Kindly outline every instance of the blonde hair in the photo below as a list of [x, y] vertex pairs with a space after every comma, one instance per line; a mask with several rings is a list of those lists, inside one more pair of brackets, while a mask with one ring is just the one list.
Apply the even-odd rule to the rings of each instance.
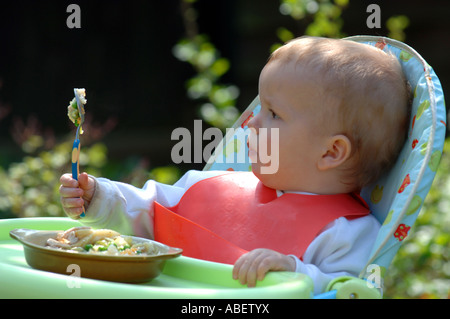
[[[350, 182], [346, 182], [360, 188], [376, 180], [394, 164], [405, 141], [410, 113], [411, 91], [397, 59], [394, 55], [368, 45], [345, 40], [310, 37], [303, 37], [294, 40], [281, 47], [272, 54], [268, 63], [275, 60], [285, 62], [295, 62], [297, 66], [307, 71], [318, 84], [317, 88], [323, 97], [319, 110], [323, 110], [322, 117], [328, 127], [335, 130], [334, 134], [343, 134], [349, 138], [352, 144], [352, 152], [350, 158], [350, 167], [346, 167], [346, 176]], [[329, 125], [330, 119], [337, 119], [335, 127]]]

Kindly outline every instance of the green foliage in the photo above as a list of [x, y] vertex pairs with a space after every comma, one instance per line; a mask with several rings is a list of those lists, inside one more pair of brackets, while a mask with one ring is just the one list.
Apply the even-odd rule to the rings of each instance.
[[186, 81], [187, 93], [192, 100], [202, 100], [203, 102], [200, 108], [201, 117], [207, 122], [213, 126], [223, 129], [232, 125], [237, 119], [238, 115], [238, 111], [235, 105], [236, 100], [239, 94], [239, 89], [233, 85], [227, 85], [219, 83], [219, 79], [229, 70], [230, 64], [228, 60], [220, 56], [220, 54], [213, 44], [211, 43], [206, 35], [197, 35], [192, 39], [184, 39], [180, 40], [173, 50], [175, 57], [182, 61], [189, 62], [194, 68], [197, 74]]
[[450, 298], [450, 292], [450, 139], [446, 139], [443, 155], [433, 184], [428, 195], [425, 200], [422, 210], [411, 232], [396, 255], [391, 266], [388, 270], [385, 280], [386, 289], [385, 298]]
[[181, 1], [185, 8], [183, 14], [187, 27], [186, 33], [189, 35], [182, 39], [174, 46], [173, 51], [174, 56], [181, 61], [189, 63], [193, 68], [196, 74], [186, 81], [187, 94], [191, 99], [201, 101], [199, 109], [200, 117], [212, 126], [217, 127], [223, 130], [231, 126], [237, 119], [239, 115], [238, 110], [235, 105], [239, 94], [239, 89], [234, 85], [224, 84], [220, 82], [221, 77], [229, 71], [230, 65], [229, 59], [223, 58], [217, 49], [210, 41], [207, 35], [197, 33], [197, 28], [195, 19], [196, 13], [192, 5], [193, 1], [183, 0]]
[[[22, 161], [11, 163], [7, 169], [0, 167], [0, 208], [0, 218], [11, 217], [27, 217], [60, 216], [64, 216], [59, 199], [59, 179], [62, 174], [70, 171], [72, 147], [72, 142], [66, 141], [55, 146], [50, 150], [41, 150], [36, 156], [29, 153], [23, 157]], [[85, 166], [87, 172], [95, 175], [101, 173], [101, 168], [106, 164], [106, 147], [100, 143], [96, 143], [89, 147], [84, 147], [80, 155], [80, 165]], [[38, 141], [43, 139], [43, 136], [32, 135], [22, 144], [22, 148], [28, 152], [37, 150], [40, 143], [36, 144], [32, 141]]]
[[[280, 0], [280, 13], [291, 17], [304, 27], [304, 35], [315, 36], [320, 36], [334, 38], [341, 38], [347, 36], [342, 30], [344, 22], [341, 16], [344, 9], [350, 5], [350, 0]], [[387, 36], [400, 41], [404, 41], [406, 36], [404, 31], [409, 25], [409, 19], [404, 15], [398, 15], [387, 18], [386, 27], [389, 31]], [[286, 42], [297, 36], [292, 32], [281, 26], [277, 31], [277, 35], [282, 43], [276, 43], [271, 47], [271, 51], [273, 51]]]
[[397, 16], [393, 16], [389, 18], [386, 22], [386, 26], [389, 31], [388, 36], [389, 37], [400, 41], [404, 41], [406, 36], [404, 30], [405, 29], [409, 26], [409, 18], [403, 15], [399, 15]]
[[[0, 201], [0, 218], [23, 217], [40, 217], [65, 216], [60, 203], [59, 188], [60, 184], [59, 180], [62, 174], [71, 172], [72, 140], [59, 143], [49, 150], [40, 150], [33, 147], [32, 150], [37, 154], [26, 154], [20, 162], [11, 163], [6, 169], [0, 166]], [[112, 161], [108, 161], [106, 146], [102, 143], [98, 142], [87, 146], [82, 146], [79, 161], [81, 170], [95, 176], [115, 175], [125, 182], [140, 187], [150, 178], [165, 183], [171, 184], [180, 178], [180, 170], [175, 166], [159, 167], [149, 170], [143, 165], [136, 165], [136, 161], [128, 161], [133, 165], [115, 165]], [[28, 150], [33, 141], [42, 139], [42, 136], [32, 135], [28, 140], [23, 142], [23, 149]], [[112, 167], [115, 172], [110, 172]]]
[[[281, 14], [290, 16], [305, 28], [304, 35], [315, 36], [321, 36], [333, 38], [340, 38], [346, 35], [341, 31], [343, 24], [343, 19], [341, 18], [342, 10], [349, 5], [349, 0], [281, 0], [279, 10]], [[281, 42], [282, 43], [275, 43], [271, 48], [272, 52], [285, 43], [297, 36], [291, 31], [281, 26], [277, 31], [277, 35]]]

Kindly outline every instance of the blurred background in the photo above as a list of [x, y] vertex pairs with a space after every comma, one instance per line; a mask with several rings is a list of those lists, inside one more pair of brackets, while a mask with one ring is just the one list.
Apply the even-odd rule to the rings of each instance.
[[[377, 1], [353, 0], [253, 0], [75, 1], [48, 0], [34, 1], [17, 0], [0, 3], [0, 218], [51, 216], [63, 216], [58, 194], [59, 177], [70, 170], [70, 154], [76, 127], [67, 119], [67, 107], [73, 96], [73, 87], [85, 87], [87, 92], [86, 121], [82, 138], [81, 169], [95, 175], [130, 183], [140, 187], [150, 177], [166, 183], [174, 183], [187, 169], [202, 169], [205, 163], [188, 163], [174, 165], [171, 159], [171, 149], [178, 141], [171, 140], [171, 132], [178, 127], [193, 128], [195, 118], [203, 120], [203, 129], [213, 126], [226, 130], [257, 94], [259, 73], [273, 49], [296, 36], [311, 35], [339, 38], [346, 36], [363, 34], [388, 36], [405, 42], [417, 50], [435, 70], [440, 79], [446, 96], [450, 96], [450, 0], [421, 1], [417, 0]], [[450, 294], [450, 161], [447, 142], [435, 183], [420, 215], [414, 231], [406, 240], [386, 278], [385, 298], [448, 298]], [[381, 11], [380, 27], [371, 29], [366, 24], [371, 12], [365, 12], [370, 3], [379, 4]], [[67, 9], [72, 2], [80, 7], [80, 28], [68, 28], [67, 21], [73, 12]]]

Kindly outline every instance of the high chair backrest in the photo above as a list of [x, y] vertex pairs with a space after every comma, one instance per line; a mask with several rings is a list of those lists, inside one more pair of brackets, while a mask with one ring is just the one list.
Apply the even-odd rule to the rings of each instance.
[[[372, 185], [365, 187], [360, 194], [368, 203], [373, 214], [382, 225], [379, 232], [369, 261], [366, 265], [377, 264], [382, 270], [388, 267], [402, 242], [407, 236], [418, 215], [435, 176], [442, 153], [446, 129], [446, 114], [443, 93], [439, 80], [434, 71], [416, 51], [404, 43], [384, 37], [368, 36], [353, 36], [345, 39], [378, 47], [383, 50], [392, 52], [399, 60], [401, 65], [414, 93], [408, 137], [397, 161], [391, 171]], [[249, 132], [247, 124], [248, 120], [259, 112], [261, 106], [257, 96], [244, 112], [232, 128], [228, 130], [221, 144], [216, 148], [216, 152], [207, 163], [204, 170], [224, 170], [247, 171], [251, 170], [251, 163], [248, 157], [247, 139]], [[364, 270], [360, 275], [364, 277]]]
[[410, 84], [413, 91], [413, 99], [410, 123], [407, 140], [395, 165], [390, 172], [371, 185], [364, 188], [361, 193], [362, 197], [367, 201], [373, 213], [382, 224], [368, 264], [375, 264], [381, 267], [382, 272], [388, 267], [403, 241], [407, 236], [419, 213], [433, 181], [439, 164], [443, 149], [446, 130], [446, 114], [444, 98], [440, 82], [433, 69], [414, 49], [403, 43], [392, 39], [372, 36], [355, 36], [346, 39], [371, 45], [392, 53], [397, 57]]

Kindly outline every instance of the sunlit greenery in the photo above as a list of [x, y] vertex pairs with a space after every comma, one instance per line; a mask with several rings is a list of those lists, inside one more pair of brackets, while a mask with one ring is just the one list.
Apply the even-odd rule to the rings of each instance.
[[181, 61], [188, 62], [194, 69], [195, 75], [186, 81], [187, 94], [191, 99], [200, 101], [199, 114], [202, 119], [211, 125], [224, 130], [228, 127], [232, 126], [239, 116], [236, 106], [236, 100], [239, 95], [239, 90], [237, 86], [230, 84], [221, 83], [221, 77], [228, 72], [230, 65], [229, 60], [223, 57], [206, 34], [202, 34], [198, 33], [197, 19], [197, 13], [193, 5], [197, 0], [181, 0], [186, 36], [179, 41], [173, 48], [173, 55]]
[[[11, 163], [7, 169], [0, 167], [0, 200], [0, 217], [26, 217], [49, 216], [62, 216], [63, 214], [59, 200], [59, 179], [62, 174], [70, 171], [72, 142], [64, 142], [55, 146], [50, 150], [44, 150], [35, 155], [28, 154], [19, 162]], [[106, 154], [106, 147], [100, 142], [89, 147], [85, 147], [80, 155], [80, 164], [86, 167], [87, 172], [93, 174], [99, 174], [107, 159]], [[34, 135], [22, 144], [24, 150], [28, 151], [34, 149], [29, 147], [32, 142], [43, 138], [40, 136]]]
[[210, 41], [206, 35], [196, 35], [190, 39], [187, 38], [180, 40], [173, 50], [174, 54], [179, 60], [187, 62], [191, 64], [196, 72], [196, 75], [186, 81], [187, 93], [191, 99], [203, 101], [200, 107], [200, 115], [205, 121], [214, 126], [224, 129], [231, 126], [237, 119], [238, 115], [238, 111], [235, 105], [236, 100], [239, 95], [239, 90], [236, 86], [223, 84], [219, 82], [220, 78], [229, 70], [230, 64], [229, 60], [220, 56], [220, 53]]
[[[42, 144], [34, 144], [36, 140], [41, 140], [43, 136], [33, 135], [22, 143], [22, 148], [26, 154], [21, 161], [12, 163], [6, 168], [0, 167], [0, 218], [21, 217], [32, 217], [65, 216], [60, 204], [59, 193], [60, 178], [62, 174], [71, 172], [72, 139], [62, 142], [47, 150], [35, 149]], [[137, 164], [135, 160], [131, 159], [117, 165], [108, 161], [106, 146], [99, 141], [91, 145], [83, 146], [80, 155], [79, 163], [82, 170], [95, 176], [116, 176], [125, 182], [140, 187], [150, 178], [157, 180], [164, 183], [173, 184], [180, 176], [180, 170], [173, 165], [148, 169]], [[36, 147], [30, 147], [31, 143]]]
[[450, 298], [450, 292], [450, 139], [446, 139], [443, 155], [432, 187], [426, 199], [422, 210], [411, 232], [398, 252], [391, 266], [387, 272], [386, 283], [386, 297], [393, 298]]
[[399, 40], [400, 41], [404, 41], [406, 37], [406, 35], [404, 31], [409, 25], [409, 18], [403, 15], [399, 15], [397, 16], [393, 16], [389, 18], [386, 22], [386, 26], [389, 31], [388, 36], [388, 37]]

